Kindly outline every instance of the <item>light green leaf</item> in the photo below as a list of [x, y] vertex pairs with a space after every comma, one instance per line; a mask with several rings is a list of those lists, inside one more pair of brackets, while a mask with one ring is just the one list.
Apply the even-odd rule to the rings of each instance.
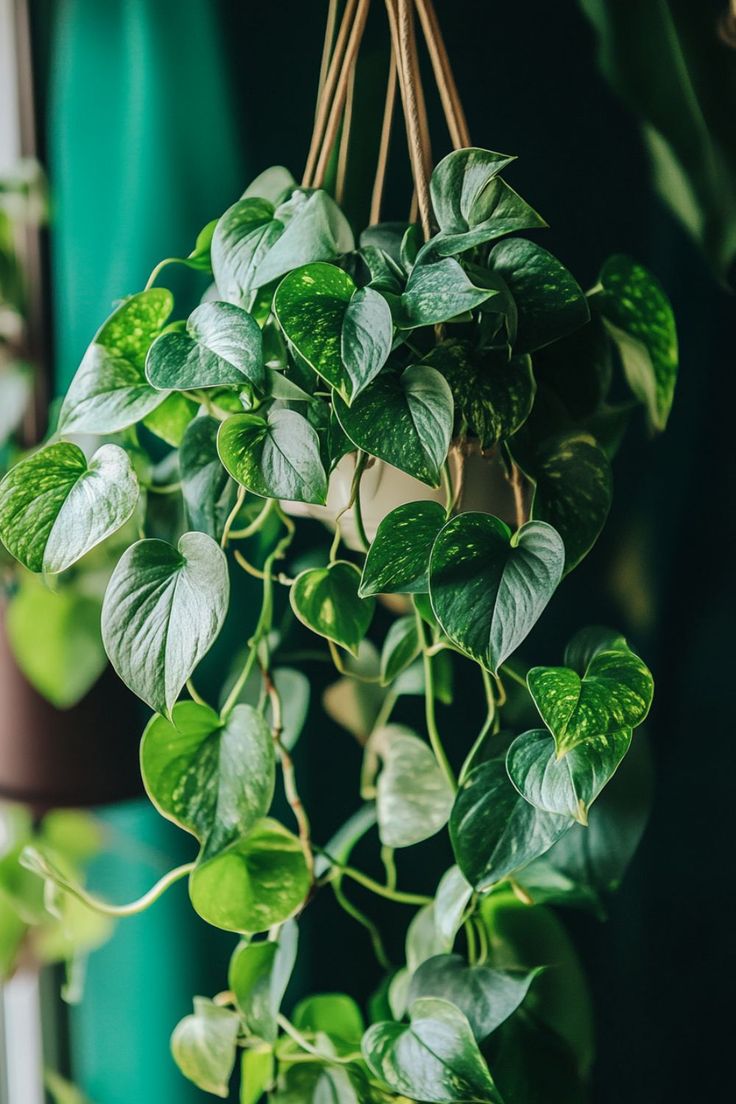
[[129, 297], [118, 307], [100, 329], [88, 349], [65, 397], [59, 417], [59, 432], [114, 433], [141, 420], [164, 401], [165, 394], [150, 387], [145, 376], [144, 366], [148, 349], [165, 324], [173, 307], [173, 297], [167, 289], [152, 288]]
[[126, 551], [116, 567], [107, 588], [102, 611], [102, 636], [108, 656], [119, 675], [129, 688], [159, 713], [168, 715], [181, 689], [220, 631], [228, 608], [229, 582], [225, 556], [214, 540], [202, 533], [190, 532], [180, 537], [178, 549], [162, 540], [148, 539], [137, 542]]
[[202, 1090], [224, 1098], [228, 1095], [230, 1078], [234, 1069], [239, 1022], [237, 1014], [202, 997], [194, 997], [194, 1013], [187, 1016], [179, 1023], [172, 1034], [171, 1047], [173, 1057], [182, 1074]]
[[389, 1022], [379, 1023], [369, 1028], [363, 1039], [363, 1054], [372, 1072], [386, 1082], [391, 1090], [418, 1101], [452, 1104], [486, 1102], [501, 1104], [501, 1099], [478, 1048], [467, 1020], [461, 1011], [447, 1001], [434, 998], [424, 998], [414, 1002], [410, 1009], [411, 1024]]
[[304, 902], [310, 888], [310, 878], [300, 841], [278, 822], [265, 818], [228, 850], [196, 866], [190, 877], [190, 895], [194, 908], [203, 919], [217, 927], [246, 934], [263, 932], [293, 916]]
[[624, 256], [616, 255], [607, 260], [599, 276], [599, 284], [591, 297], [591, 305], [603, 318], [618, 348], [628, 383], [636, 398], [644, 404], [651, 426], [659, 431], [665, 428], [673, 401], [678, 369], [678, 343], [673, 312], [667, 296], [658, 281], [643, 266]]
[[[394, 321], [400, 329], [405, 330], [447, 322], [477, 308], [501, 293], [495, 288], [479, 287], [474, 284], [460, 264], [453, 258], [447, 257], [439, 261], [419, 260], [412, 270], [404, 291], [395, 310]], [[439, 239], [433, 239], [431, 245]]]
[[429, 243], [432, 251], [444, 256], [459, 253], [509, 233], [546, 226], [545, 221], [512, 189], [498, 175], [515, 157], [476, 148], [459, 149], [446, 156], [435, 168], [430, 184], [432, 203], [441, 232]]
[[554, 739], [545, 728], [526, 732], [515, 739], [507, 753], [507, 768], [509, 776], [521, 795], [534, 806], [544, 811], [571, 816], [582, 825], [587, 825], [590, 806], [613, 775], [630, 746], [633, 732], [629, 729], [591, 738], [578, 745], [561, 758], [557, 756]]
[[166, 397], [162, 403], [143, 419], [143, 424], [145, 428], [175, 449], [180, 446], [187, 428], [197, 414], [199, 408], [199, 404], [179, 392], [173, 392]]
[[179, 465], [184, 503], [189, 526], [219, 541], [226, 521], [232, 509], [235, 497], [235, 486], [220, 460], [217, 449], [217, 436], [220, 423], [214, 417], [204, 416], [193, 420], [187, 429], [179, 450]]
[[383, 685], [388, 685], [415, 660], [421, 649], [421, 645], [418, 634], [416, 620], [412, 614], [399, 618], [391, 624], [385, 640], [381, 655], [381, 681]]
[[466, 1017], [477, 1041], [481, 1042], [500, 1026], [523, 1002], [537, 971], [502, 970], [485, 965], [470, 966], [460, 954], [436, 956], [422, 963], [412, 977], [409, 989], [409, 1003], [421, 998], [433, 997], [445, 1000], [456, 1006]]
[[359, 1046], [365, 1029], [362, 1013], [353, 998], [341, 993], [325, 993], [304, 998], [295, 1008], [292, 1017], [293, 1024], [302, 1032], [321, 1032], [332, 1038], [353, 1046]]
[[435, 925], [440, 936], [448, 942], [450, 948], [453, 944], [455, 937], [461, 926], [465, 910], [472, 896], [472, 887], [457, 866], [452, 866], [443, 875], [438, 885], [433, 906]]
[[482, 448], [490, 449], [499, 441], [512, 436], [525, 422], [532, 408], [536, 389], [530, 356], [522, 355], [509, 358], [505, 349], [476, 350], [467, 341], [447, 341], [436, 346], [423, 361], [440, 371], [450, 386], [453, 395], [457, 429], [465, 422], [470, 432], [479, 438]]
[[348, 406], [339, 398], [335, 397], [335, 410], [343, 429], [354, 445], [431, 486], [439, 486], [441, 468], [447, 456], [453, 428], [453, 402], [450, 388], [439, 372], [428, 366], [411, 365], [402, 372], [384, 372]]
[[454, 799], [454, 794], [430, 747], [410, 730], [398, 725], [388, 725], [374, 732], [369, 747], [371, 752], [380, 756], [384, 762], [377, 784], [377, 809], [380, 839], [385, 846], [397, 848], [411, 846], [436, 834], [448, 822]]
[[217, 444], [219, 455], [226, 469], [246, 489], [264, 498], [280, 498], [324, 505], [327, 491], [327, 478], [322, 464], [318, 434], [303, 416], [292, 410], [272, 408], [265, 418], [257, 414], [234, 415], [221, 424]]
[[502, 277], [510, 291], [517, 309], [517, 330], [514, 345], [515, 353], [529, 353], [564, 337], [584, 325], [590, 317], [589, 307], [583, 291], [565, 266], [550, 253], [535, 243], [524, 238], [510, 238], [494, 246], [490, 254], [488, 264], [490, 269]]
[[[310, 681], [302, 671], [284, 667], [279, 667], [271, 669], [271, 677], [281, 698], [282, 705], [281, 732], [280, 743], [289, 750], [294, 747], [303, 729], [309, 709], [311, 690]], [[259, 706], [263, 687], [262, 673], [258, 670], [252, 672], [238, 695], [238, 701], [257, 707]], [[222, 686], [220, 699], [223, 704], [242, 668], [246, 655], [241, 652], [234, 655], [231, 674]], [[272, 725], [272, 712], [270, 700], [266, 703], [263, 714], [268, 723]]]
[[258, 1104], [262, 1097], [272, 1086], [275, 1076], [275, 1064], [273, 1051], [270, 1045], [265, 1045], [250, 1047], [243, 1050], [241, 1064], [241, 1080], [239, 1104]]
[[380, 293], [369, 287], [358, 289], [348, 274], [332, 265], [318, 262], [289, 273], [279, 285], [274, 300], [274, 310], [285, 335], [302, 358], [348, 403], [368, 385], [384, 365], [391, 350], [393, 328], [390, 308]]
[[230, 961], [228, 976], [228, 985], [235, 997], [236, 1005], [249, 1031], [267, 1042], [274, 1042], [278, 1034], [277, 1015], [296, 960], [298, 933], [296, 923], [289, 920], [280, 931], [278, 939], [239, 944]]
[[43, 448], [11, 469], [0, 484], [0, 538], [11, 553], [31, 571], [57, 573], [65, 570], [123, 525], [134, 511], [139, 493], [137, 481], [128, 457], [123, 449], [113, 444], [102, 445], [88, 462], [82, 450], [75, 444], [60, 442]]
[[323, 568], [308, 569], [300, 573], [290, 590], [291, 607], [299, 620], [314, 632], [344, 647], [357, 657], [359, 644], [367, 632], [374, 612], [375, 602], [374, 598], [361, 598], [358, 593], [360, 573], [356, 566], [346, 561], [336, 561]]
[[515, 534], [499, 519], [491, 515], [471, 512], [459, 515], [447, 523], [438, 536], [432, 549], [429, 580], [432, 608], [447, 636], [476, 661], [494, 672], [526, 637], [546, 606], [561, 578], [564, 560], [564, 547], [558, 533], [544, 522], [528, 522]]
[[301, 265], [321, 260], [329, 260], [353, 248], [352, 234], [346, 220], [333, 200], [323, 191], [309, 192], [299, 189], [277, 207], [264, 199], [252, 197], [243, 198], [226, 211], [217, 224], [212, 243], [212, 266], [219, 294], [225, 301], [248, 308], [253, 292]]
[[529, 691], [545, 724], [554, 737], [558, 757], [564, 756], [577, 746], [590, 739], [618, 734], [624, 729], [634, 729], [647, 717], [653, 695], [653, 680], [650, 671], [619, 635], [602, 633], [596, 637], [584, 631], [571, 641], [566, 654], [566, 667], [532, 667], [527, 676]]
[[548, 522], [558, 531], [565, 545], [565, 571], [569, 572], [588, 554], [602, 530], [608, 515], [613, 493], [611, 468], [607, 457], [590, 434], [573, 432], [546, 439], [535, 451], [531, 463], [525, 466], [535, 485], [531, 513], [533, 519]]
[[242, 199], [254, 197], [260, 198], [277, 205], [285, 200], [297, 186], [295, 179], [289, 170], [283, 166], [278, 165], [269, 167], [256, 176], [244, 191]]
[[152, 344], [146, 357], [146, 376], [152, 387], [161, 390], [184, 390], [229, 386], [252, 386], [260, 390], [265, 389], [266, 375], [263, 359], [263, 342], [260, 328], [251, 315], [237, 306], [226, 302], [208, 301], [197, 306], [187, 320], [185, 332], [170, 331], [160, 335]]
[[202, 845], [202, 859], [207, 858], [229, 847], [269, 811], [275, 784], [275, 756], [271, 732], [261, 714], [249, 705], [237, 704], [225, 722], [209, 707], [190, 701], [181, 701], [173, 707], [170, 721], [161, 716], [152, 717], [146, 728], [141, 742], [141, 770], [148, 795], [161, 814], [196, 836]]
[[521, 796], [510, 781], [503, 760], [490, 760], [472, 769], [458, 791], [450, 821], [450, 835], [457, 863], [464, 875], [478, 892], [483, 892], [546, 852], [574, 823], [570, 817], [543, 812], [533, 806]]
[[9, 643], [18, 666], [31, 684], [56, 707], [62, 709], [71, 708], [87, 694], [107, 666], [107, 660], [100, 632], [100, 600], [81, 593], [72, 586], [64, 586], [57, 591], [50, 591], [42, 580], [30, 575], [22, 575], [18, 589], [8, 602], [5, 614], [5, 626]]
[[418, 501], [404, 504], [391, 511], [380, 523], [364, 564], [360, 593], [365, 596], [381, 593], [411, 593], [426, 592], [428, 585], [427, 575], [430, 551], [436, 537], [446, 520], [445, 510], [439, 503], [431, 501]]

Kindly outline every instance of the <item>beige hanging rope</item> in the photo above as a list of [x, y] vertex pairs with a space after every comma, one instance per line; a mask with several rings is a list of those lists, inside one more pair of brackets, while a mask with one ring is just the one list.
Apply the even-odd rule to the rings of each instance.
[[468, 147], [471, 143], [469, 130], [440, 26], [432, 0], [415, 0], [417, 9], [424, 34], [452, 143], [455, 149]]
[[388, 77], [383, 119], [378, 154], [369, 218], [369, 225], [374, 225], [380, 221], [382, 203], [390, 146], [397, 86], [397, 71], [395, 55], [392, 48], [390, 56]]
[[419, 216], [425, 241], [431, 236], [431, 210], [429, 192], [429, 178], [426, 169], [427, 161], [423, 143], [423, 135], [417, 91], [415, 81], [417, 72], [412, 61], [412, 50], [413, 8], [408, 0], [386, 0], [390, 26], [399, 65], [399, 75], [412, 171], [416, 188]]
[[338, 204], [342, 205], [344, 201], [350, 137], [355, 90], [355, 79], [356, 71], [354, 66], [350, 72], [341, 133], [335, 187], [335, 198]]
[[[318, 98], [313, 131], [302, 183], [304, 187], [312, 186], [313, 175], [319, 154], [329, 111], [333, 98], [347, 41], [353, 22], [357, 0], [347, 0], [331, 59], [323, 81], [321, 76], [321, 87]], [[328, 12], [328, 24], [323, 51], [323, 60], [329, 53], [331, 37]]]

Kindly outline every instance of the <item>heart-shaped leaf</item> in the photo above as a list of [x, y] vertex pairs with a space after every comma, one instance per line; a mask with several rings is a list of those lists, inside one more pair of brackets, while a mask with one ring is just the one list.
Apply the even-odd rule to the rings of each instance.
[[203, 533], [189, 532], [181, 537], [177, 548], [162, 540], [148, 539], [137, 542], [126, 551], [114, 570], [106, 591], [102, 613], [102, 635], [107, 654], [120, 677], [129, 688], [160, 714], [168, 714], [183, 686], [220, 631], [227, 611], [229, 596], [229, 579], [225, 557], [216, 542]]
[[321, 458], [318, 435], [306, 419], [293, 410], [272, 408], [265, 418], [257, 414], [235, 414], [222, 423], [218, 434], [217, 447], [222, 463], [230, 474], [249, 491], [264, 498], [279, 498], [324, 505], [327, 491], [327, 479]]
[[239, 1017], [236, 1013], [203, 997], [194, 997], [194, 1012], [180, 1021], [172, 1034], [171, 1043], [172, 1055], [183, 1075], [204, 1091], [224, 1098], [228, 1096], [229, 1082], [234, 1066], [236, 1054], [236, 1043], [240, 1027]]
[[461, 1010], [466, 1017], [477, 1041], [482, 1042], [521, 1005], [538, 970], [527, 971], [499, 969], [484, 965], [470, 966], [460, 954], [435, 956], [422, 963], [412, 977], [408, 995], [409, 1002], [430, 997], [446, 1000]]
[[430, 243], [433, 252], [446, 256], [461, 252], [509, 233], [545, 226], [545, 221], [511, 188], [498, 175], [515, 157], [476, 148], [465, 148], [450, 153], [435, 167], [430, 184], [432, 203], [440, 232]]
[[141, 770], [148, 795], [161, 814], [196, 836], [202, 845], [202, 858], [207, 858], [225, 849], [242, 836], [267, 813], [273, 796], [275, 781], [275, 755], [271, 733], [262, 715], [249, 705], [238, 704], [224, 723], [210, 707], [184, 700], [173, 707], [170, 721], [161, 716], [153, 717], [146, 728], [141, 742]]
[[383, 645], [381, 656], [381, 681], [384, 686], [393, 682], [417, 657], [421, 650], [421, 644], [418, 633], [416, 619], [412, 614], [396, 619], [390, 627]]
[[387, 302], [378, 292], [369, 287], [358, 289], [348, 274], [332, 265], [318, 262], [289, 273], [279, 285], [274, 300], [274, 310], [285, 335], [302, 358], [348, 403], [368, 385], [384, 365], [391, 350], [393, 331], [391, 312]]
[[296, 182], [291, 172], [285, 166], [277, 165], [265, 169], [254, 178], [245, 190], [241, 198], [257, 197], [277, 205], [287, 199], [297, 186]]
[[253, 197], [243, 198], [227, 210], [219, 220], [212, 241], [212, 267], [219, 294], [228, 302], [248, 308], [254, 291], [300, 266], [314, 261], [329, 260], [354, 248], [352, 234], [345, 218], [331, 197], [324, 191], [309, 192], [298, 188], [288, 199], [276, 206], [264, 199]]
[[358, 593], [360, 573], [356, 566], [346, 561], [336, 561], [322, 568], [307, 569], [298, 576], [290, 590], [291, 606], [298, 619], [314, 632], [344, 647], [357, 657], [359, 644], [367, 632], [374, 612], [375, 602], [374, 598], [361, 598]]
[[[500, 294], [497, 288], [476, 286], [462, 267], [454, 258], [447, 257], [441, 260], [419, 260], [412, 270], [403, 293], [395, 306], [394, 319], [400, 329], [405, 330], [447, 322], [475, 309]], [[432, 239], [431, 246], [438, 239]]]
[[548, 812], [571, 816], [583, 825], [587, 825], [590, 806], [613, 775], [630, 746], [632, 735], [631, 729], [623, 729], [617, 732], [588, 739], [575, 747], [561, 758], [557, 756], [554, 739], [545, 728], [526, 732], [515, 739], [508, 751], [506, 763], [509, 776], [521, 795], [535, 807]]
[[384, 372], [348, 406], [339, 398], [335, 398], [335, 410], [345, 432], [354, 445], [433, 487], [439, 485], [441, 468], [447, 456], [453, 428], [453, 401], [449, 385], [435, 369], [421, 365], [411, 365], [402, 372]]
[[252, 386], [261, 391], [265, 386], [266, 376], [263, 360], [263, 344], [261, 330], [252, 316], [237, 306], [227, 302], [207, 301], [196, 307], [187, 321], [185, 332], [171, 331], [160, 335], [152, 344], [146, 357], [146, 375], [153, 388], [167, 390], [183, 390], [228, 386]]
[[543, 611], [561, 578], [564, 560], [564, 546], [558, 533], [544, 522], [528, 522], [515, 534], [499, 519], [492, 515], [470, 512], [459, 515], [448, 522], [437, 537], [431, 553], [429, 584], [432, 608], [446, 635], [475, 660], [494, 672], [525, 638]]
[[187, 428], [199, 411], [199, 403], [178, 392], [173, 392], [168, 394], [162, 403], [143, 419], [143, 424], [146, 429], [174, 448], [179, 448]]
[[414, 1002], [410, 1009], [411, 1024], [384, 1022], [372, 1025], [364, 1035], [362, 1046], [363, 1054], [372, 1072], [386, 1083], [392, 1091], [417, 1101], [453, 1104], [485, 1102], [502, 1104], [487, 1066], [480, 1053], [467, 1020], [461, 1011], [448, 1001], [434, 998], [423, 998]]
[[216, 540], [220, 539], [226, 520], [232, 509], [235, 497], [235, 486], [220, 460], [217, 448], [217, 436], [220, 424], [216, 418], [204, 416], [193, 420], [187, 429], [179, 450], [179, 464], [185, 510], [190, 528], [203, 532]]
[[472, 896], [472, 887], [458, 867], [454, 865], [445, 872], [438, 885], [433, 906], [435, 923], [439, 935], [446, 940], [451, 947], [454, 939], [462, 924], [466, 908]]
[[231, 958], [228, 975], [228, 985], [234, 996], [237, 1007], [249, 1031], [263, 1040], [274, 1043], [278, 1032], [276, 1018], [296, 960], [298, 930], [295, 921], [289, 921], [280, 930], [278, 939], [251, 943], [243, 942], [236, 949]]
[[510, 782], [504, 760], [490, 760], [472, 769], [458, 791], [450, 821], [450, 835], [457, 863], [464, 875], [478, 892], [483, 892], [546, 852], [573, 824], [572, 818], [540, 811], [524, 799]]
[[381, 757], [383, 764], [377, 787], [377, 809], [380, 839], [385, 846], [397, 848], [411, 846], [434, 835], [447, 823], [453, 806], [454, 794], [430, 747], [409, 730], [399, 725], [388, 725], [376, 731], [370, 741], [370, 752]]
[[606, 455], [589, 434], [572, 432], [546, 439], [534, 452], [531, 462], [524, 465], [535, 484], [531, 513], [532, 518], [548, 522], [558, 531], [565, 545], [565, 571], [569, 572], [585, 557], [597, 539], [607, 519], [612, 499], [612, 477], [610, 464]]
[[550, 253], [535, 243], [524, 238], [510, 238], [494, 246], [490, 254], [488, 264], [490, 269], [502, 277], [512, 294], [517, 311], [517, 330], [513, 348], [516, 353], [530, 353], [559, 339], [585, 325], [591, 315], [584, 293], [567, 268]]
[[227, 850], [206, 861], [198, 862], [190, 877], [190, 896], [196, 912], [210, 924], [226, 930], [250, 934], [266, 931], [290, 918], [304, 902], [310, 887], [310, 877], [302, 847], [298, 839], [278, 822], [267, 818], [259, 822], [243, 837]]
[[335, 1040], [339, 1040], [351, 1046], [360, 1046], [365, 1027], [361, 1011], [354, 999], [343, 993], [324, 993], [305, 998], [295, 1007], [292, 1018], [294, 1025], [302, 1032], [321, 1032]]
[[505, 349], [474, 350], [468, 341], [447, 341], [436, 346], [423, 361], [439, 370], [447, 381], [453, 394], [457, 427], [464, 421], [471, 433], [478, 437], [482, 448], [487, 449], [516, 433], [529, 416], [536, 391], [531, 358], [525, 355], [509, 358]]
[[426, 592], [428, 588], [427, 576], [430, 551], [436, 537], [446, 520], [445, 510], [437, 501], [419, 501], [404, 504], [393, 510], [381, 521], [365, 561], [359, 594], [366, 596], [381, 593], [415, 593]]
[[605, 633], [594, 637], [579, 634], [570, 644], [565, 657], [568, 667], [532, 667], [527, 676], [529, 691], [545, 724], [554, 737], [559, 758], [587, 740], [620, 733], [622, 729], [634, 729], [647, 717], [653, 695], [653, 680], [650, 671], [620, 636]]
[[87, 351], [65, 397], [59, 417], [59, 432], [112, 433], [124, 429], [145, 417], [164, 401], [166, 394], [151, 388], [145, 376], [145, 359], [150, 346], [165, 324], [173, 307], [173, 297], [167, 289], [152, 288], [130, 297], [121, 304], [101, 327]]
[[88, 463], [83, 451], [74, 443], [59, 442], [42, 449], [12, 468], [0, 484], [0, 538], [12, 555], [32, 571], [54, 573], [64, 571], [126, 522], [135, 508], [139, 493], [137, 481], [126, 452], [115, 444], [102, 445]]
[[534, 357], [534, 373], [539, 383], [552, 391], [573, 419], [585, 419], [595, 414], [607, 398], [611, 383], [613, 360], [613, 343], [602, 320], [597, 314], [593, 314], [587, 323], [564, 338], [537, 351]]
[[599, 283], [591, 298], [591, 305], [602, 317], [619, 350], [627, 380], [634, 394], [645, 406], [650, 424], [659, 431], [665, 428], [673, 401], [678, 369], [678, 345], [674, 317], [670, 303], [659, 282], [644, 267], [625, 256], [615, 255], [607, 260], [599, 276]]

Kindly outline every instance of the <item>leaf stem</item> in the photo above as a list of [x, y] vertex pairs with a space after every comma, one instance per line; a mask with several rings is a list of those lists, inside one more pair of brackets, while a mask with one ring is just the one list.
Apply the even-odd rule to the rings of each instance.
[[150, 275], [143, 290], [146, 291], [152, 287], [163, 269], [171, 264], [177, 263], [179, 259], [171, 257], [170, 258], [166, 258], [157, 263]]
[[353, 1055], [343, 1056], [331, 1055], [321, 1051], [311, 1043], [305, 1037], [283, 1014], [279, 1013], [277, 1017], [277, 1022], [284, 1032], [288, 1035], [304, 1050], [328, 1064], [349, 1065], [361, 1059], [362, 1055], [357, 1052]]
[[449, 458], [446, 458], [442, 470], [442, 474], [445, 485], [446, 496], [445, 513], [447, 519], [450, 519], [455, 502], [455, 493], [453, 485], [452, 475]]
[[430, 741], [435, 757], [454, 793], [457, 789], [457, 782], [443, 746], [436, 721], [435, 708], [435, 689], [432, 662], [427, 643], [423, 620], [415, 602], [415, 617], [418, 636], [422, 650], [425, 684], [425, 714], [428, 733]]
[[370, 937], [374, 953], [379, 964], [384, 970], [389, 970], [391, 966], [390, 960], [385, 950], [381, 936], [376, 924], [367, 916], [347, 897], [342, 888], [342, 876], [338, 875], [331, 883], [332, 890], [338, 903], [343, 909], [348, 914], [366, 929]]
[[464, 761], [460, 771], [459, 784], [463, 784], [472, 765], [474, 758], [492, 727], [497, 714], [497, 706], [490, 674], [482, 665], [478, 664], [480, 670], [487, 703], [487, 714], [485, 720]]
[[245, 539], [254, 535], [263, 528], [266, 521], [277, 506], [276, 500], [272, 499], [267, 499], [263, 507], [256, 517], [250, 524], [239, 530], [230, 529], [229, 539]]
[[230, 536], [231, 528], [244, 502], [246, 490], [241, 484], [238, 489], [235, 502], [226, 520], [223, 530], [220, 544], [222, 549], [226, 549]]
[[385, 870], [387, 887], [391, 889], [396, 889], [397, 883], [397, 873], [394, 853], [394, 849], [384, 845], [381, 849], [381, 859]]
[[505, 663], [500, 666], [500, 671], [525, 689], [528, 689], [527, 685], [526, 678], [518, 673], [508, 664]]
[[186, 687], [193, 701], [200, 705], [206, 706], [207, 703], [198, 692], [195, 687], [191, 678], [186, 681]]
[[352, 867], [334, 863], [334, 868], [339, 871], [341, 875], [349, 877], [365, 888], [377, 895], [401, 904], [420, 906], [432, 903], [433, 898], [424, 895], [401, 891], [379, 883], [362, 872]]

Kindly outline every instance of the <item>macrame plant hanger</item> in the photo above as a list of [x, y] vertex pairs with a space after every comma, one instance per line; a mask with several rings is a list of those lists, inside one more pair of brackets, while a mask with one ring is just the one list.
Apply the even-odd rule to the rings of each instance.
[[[432, 220], [429, 187], [432, 165], [431, 141], [417, 44], [416, 25], [418, 16], [453, 148], [458, 149], [471, 145], [467, 123], [432, 0], [385, 0], [391, 43], [388, 77], [369, 223], [379, 222], [388, 161], [398, 85], [405, 124], [414, 191], [410, 221], [418, 217], [425, 240], [432, 234]], [[302, 182], [305, 187], [322, 187], [339, 136], [335, 192], [339, 203], [343, 198], [349, 146], [357, 60], [370, 8], [370, 0], [346, 0], [342, 15], [338, 21], [339, 0], [330, 0], [329, 5], [314, 126]]]

